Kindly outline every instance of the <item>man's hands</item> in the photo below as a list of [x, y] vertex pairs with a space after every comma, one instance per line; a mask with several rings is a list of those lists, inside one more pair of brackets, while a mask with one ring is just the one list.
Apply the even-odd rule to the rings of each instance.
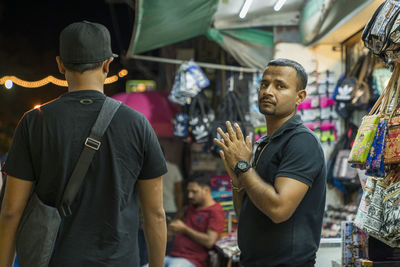
[[183, 232], [186, 227], [185, 223], [182, 220], [178, 219], [174, 219], [176, 220], [172, 220], [168, 227], [170, 228], [168, 229], [175, 233], [178, 233]]
[[214, 138], [214, 143], [221, 148], [220, 155], [224, 163], [226, 169], [229, 175], [230, 175], [235, 186], [239, 186], [239, 182], [234, 172], [236, 164], [239, 160], [242, 160], [250, 162], [252, 155], [252, 143], [248, 135], [245, 139], [241, 130], [238, 124], [236, 123], [232, 126], [229, 121], [226, 122], [227, 132], [228, 133], [224, 133], [221, 128], [216, 129], [222, 138], [219, 140]]

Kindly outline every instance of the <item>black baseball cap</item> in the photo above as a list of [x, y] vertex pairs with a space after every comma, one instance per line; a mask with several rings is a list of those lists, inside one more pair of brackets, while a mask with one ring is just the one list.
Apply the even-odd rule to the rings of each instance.
[[111, 40], [109, 31], [104, 25], [87, 21], [73, 23], [64, 28], [60, 35], [60, 47], [59, 45], [61, 59], [64, 63], [71, 64], [80, 64], [101, 62], [111, 57], [118, 57], [118, 55], [112, 53], [111, 48]]

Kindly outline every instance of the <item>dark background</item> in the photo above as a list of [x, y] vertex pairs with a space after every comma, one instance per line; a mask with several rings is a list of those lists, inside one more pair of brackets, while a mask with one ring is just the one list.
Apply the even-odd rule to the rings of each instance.
[[[56, 1], [0, 0], [0, 77], [7, 75], [13, 75], [23, 80], [30, 81], [36, 81], [51, 75], [61, 79], [65, 79], [58, 71], [55, 58], [58, 54], [59, 34], [66, 26], [73, 22], [85, 20], [101, 23], [107, 27], [111, 34], [113, 52], [119, 55], [112, 63], [109, 75], [115, 75], [123, 68], [128, 70], [129, 74], [125, 77], [112, 84], [105, 85], [105, 94], [111, 96], [116, 93], [125, 91], [126, 80], [155, 80], [158, 91], [169, 91], [172, 87], [178, 65], [128, 59], [126, 55], [131, 39], [134, 23], [135, 9], [133, 0], [82, 0]], [[23, 114], [31, 109], [36, 105], [45, 103], [67, 92], [67, 88], [50, 84], [37, 88], [24, 88], [14, 84], [10, 91], [0, 84], [0, 157], [8, 151], [14, 130]], [[177, 58], [177, 50], [182, 49], [192, 49], [195, 61], [233, 65], [238, 65], [236, 61], [214, 42], [209, 40], [204, 36], [199, 36], [188, 40], [143, 53], [145, 55], [168, 58]], [[207, 69], [206, 74], [210, 80], [211, 84], [206, 90], [211, 97], [214, 108], [218, 106], [218, 98], [223, 72]]]
[[[121, 56], [111, 64], [110, 75], [117, 74], [120, 69], [128, 67], [121, 63], [129, 45], [134, 19], [134, 10], [125, 4], [107, 3], [103, 0], [99, 0], [37, 1], [0, 0], [0, 77], [7, 75], [13, 75], [27, 81], [36, 81], [51, 75], [61, 79], [65, 79], [58, 71], [55, 58], [58, 54], [58, 40], [60, 31], [69, 24], [73, 22], [85, 20], [101, 23], [107, 27], [111, 33], [113, 52]], [[67, 88], [50, 84], [37, 88], [24, 88], [15, 84], [11, 90], [7, 90], [4, 86], [0, 86], [0, 156], [6, 152], [11, 141], [12, 134], [21, 116], [36, 105], [47, 102], [66, 92]], [[125, 89], [125, 79], [120, 79], [118, 82], [105, 86], [105, 94], [110, 95]], [[130, 75], [140, 76], [137, 72]]]

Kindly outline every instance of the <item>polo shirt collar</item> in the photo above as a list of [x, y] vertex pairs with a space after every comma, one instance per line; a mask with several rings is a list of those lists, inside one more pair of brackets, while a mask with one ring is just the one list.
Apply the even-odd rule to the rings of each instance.
[[257, 144], [261, 144], [259, 143], [270, 141], [268, 140], [274, 139], [280, 136], [285, 132], [287, 131], [295, 128], [302, 123], [301, 117], [299, 115], [295, 115], [288, 120], [277, 130], [270, 136], [264, 135], [266, 136], [261, 137], [256, 143]]

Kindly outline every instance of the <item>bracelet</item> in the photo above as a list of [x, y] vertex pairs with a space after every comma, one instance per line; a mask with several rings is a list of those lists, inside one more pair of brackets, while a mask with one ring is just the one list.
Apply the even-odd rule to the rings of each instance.
[[233, 185], [233, 182], [232, 185], [232, 190], [233, 190], [237, 192], [242, 192], [240, 191], [244, 190], [244, 187], [237, 187]]

